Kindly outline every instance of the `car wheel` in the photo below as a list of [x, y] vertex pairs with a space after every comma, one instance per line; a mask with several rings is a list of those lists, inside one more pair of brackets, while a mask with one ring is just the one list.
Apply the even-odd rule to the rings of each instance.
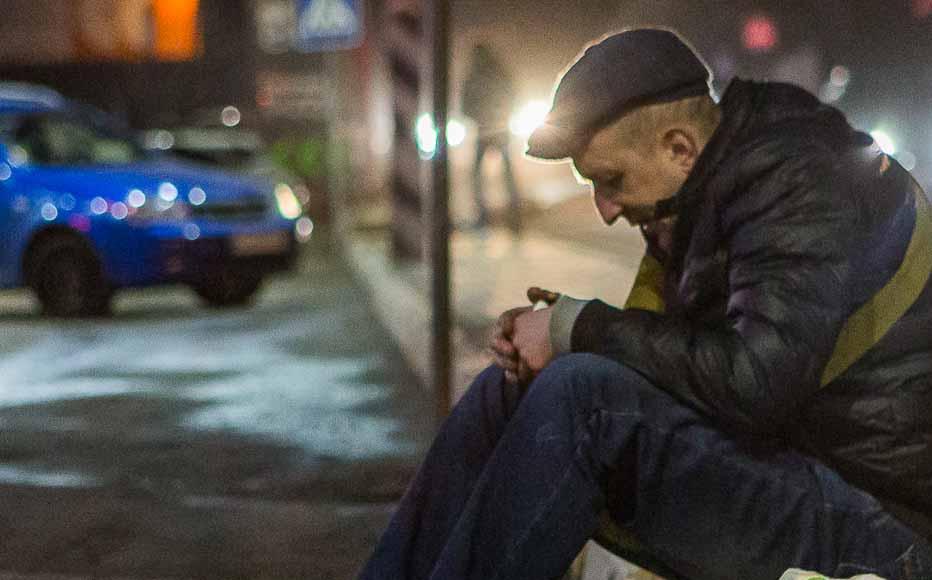
[[208, 305], [216, 307], [228, 307], [245, 305], [251, 302], [262, 285], [262, 276], [254, 273], [231, 270], [224, 270], [201, 281], [194, 286], [195, 291]]
[[30, 253], [27, 264], [28, 284], [36, 294], [42, 307], [42, 314], [59, 317], [104, 316], [109, 314], [113, 291], [106, 279], [99, 259], [85, 241], [74, 236], [57, 235], [40, 242]]

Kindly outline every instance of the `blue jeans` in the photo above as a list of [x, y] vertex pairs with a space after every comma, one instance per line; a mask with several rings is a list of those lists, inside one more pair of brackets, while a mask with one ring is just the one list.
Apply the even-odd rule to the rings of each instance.
[[842, 577], [870, 571], [890, 580], [932, 578], [932, 548], [911, 530], [888, 514], [872, 496], [850, 485], [824, 464], [773, 441], [749, 441], [729, 436], [625, 366], [595, 355], [571, 354], [552, 361], [524, 393], [505, 382], [500, 368], [490, 367], [480, 374], [446, 421], [363, 572], [360, 579], [511, 580], [560, 578], [586, 541], [597, 531], [599, 513], [606, 509], [616, 523], [637, 538], [655, 560], [691, 580], [777, 580], [787, 568], [800, 568]]

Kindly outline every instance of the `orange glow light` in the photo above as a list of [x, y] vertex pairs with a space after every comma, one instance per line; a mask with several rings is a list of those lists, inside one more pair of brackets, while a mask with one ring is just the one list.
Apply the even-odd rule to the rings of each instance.
[[200, 49], [200, 35], [198, 27], [199, 0], [152, 0], [152, 10], [154, 25], [154, 47], [155, 57], [160, 60], [175, 61], [191, 60], [196, 57]]

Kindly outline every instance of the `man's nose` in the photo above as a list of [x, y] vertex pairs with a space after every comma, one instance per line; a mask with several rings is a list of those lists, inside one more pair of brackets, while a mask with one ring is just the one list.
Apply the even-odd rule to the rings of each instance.
[[624, 207], [618, 203], [595, 194], [594, 198], [596, 208], [601, 218], [606, 225], [611, 225], [622, 215]]

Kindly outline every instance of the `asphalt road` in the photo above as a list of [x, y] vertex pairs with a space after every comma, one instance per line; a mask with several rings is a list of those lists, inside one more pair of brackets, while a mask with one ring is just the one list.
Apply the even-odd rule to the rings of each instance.
[[316, 237], [307, 248], [299, 272], [271, 279], [253, 308], [233, 310], [206, 310], [184, 287], [133, 291], [118, 295], [114, 317], [96, 322], [41, 319], [26, 292], [0, 292], [0, 577], [241, 578], [351, 579], [371, 548], [431, 437], [431, 403], [366, 305], [365, 298], [323, 236]]

